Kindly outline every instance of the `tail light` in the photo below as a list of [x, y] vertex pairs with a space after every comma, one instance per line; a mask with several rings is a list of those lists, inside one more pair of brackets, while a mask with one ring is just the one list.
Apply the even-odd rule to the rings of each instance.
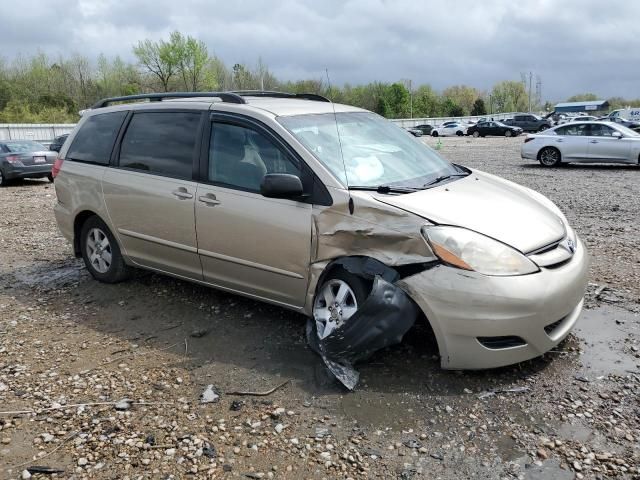
[[64, 160], [63, 158], [57, 157], [52, 167], [52, 177], [55, 178], [59, 173], [63, 164]]
[[524, 143], [526, 143], [535, 139], [535, 137], [526, 137], [524, 141]]
[[4, 158], [11, 164], [16, 164], [21, 163], [18, 155], [10, 155]]

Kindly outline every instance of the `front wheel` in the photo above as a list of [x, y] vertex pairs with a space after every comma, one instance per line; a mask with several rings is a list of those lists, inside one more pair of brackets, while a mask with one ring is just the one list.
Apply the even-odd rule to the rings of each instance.
[[540, 152], [538, 156], [540, 162], [542, 166], [549, 167], [553, 167], [559, 165], [561, 161], [561, 156], [560, 151], [555, 148], [551, 147], [544, 147]]
[[438, 137], [438, 132], [436, 131], [432, 131], [431, 135], [434, 137]]
[[105, 283], [116, 283], [124, 280], [130, 276], [130, 270], [125, 263], [118, 245], [113, 235], [105, 223], [98, 216], [93, 216], [86, 220], [82, 227], [80, 236], [81, 246], [81, 251], [84, 262], [91, 275], [96, 279]]
[[367, 298], [369, 289], [365, 280], [342, 269], [339, 269], [329, 275], [320, 288], [314, 301], [313, 314], [319, 338], [324, 339], [336, 329], [341, 327], [356, 313], [358, 309]]
[[480, 137], [480, 133], [478, 131], [474, 131], [472, 135], [475, 139], [476, 138]]
[[465, 134], [461, 131], [457, 131], [456, 134], [458, 136], [462, 136]]
[[543, 125], [539, 127], [538, 132], [542, 132], [546, 130], [548, 127]]
[[512, 131], [510, 130], [506, 130], [505, 133], [505, 137], [511, 137], [512, 135]]

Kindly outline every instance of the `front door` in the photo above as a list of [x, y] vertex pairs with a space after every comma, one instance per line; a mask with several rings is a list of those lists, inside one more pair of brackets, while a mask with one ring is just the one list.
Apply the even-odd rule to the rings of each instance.
[[[591, 162], [616, 162], [626, 163], [630, 162], [629, 156], [631, 144], [623, 138], [614, 137], [613, 134], [616, 130], [608, 125], [596, 124], [591, 124], [590, 134], [588, 138], [588, 157]], [[635, 161], [630, 163], [636, 163]]]
[[196, 280], [202, 280], [202, 270], [197, 253], [194, 206], [197, 183], [193, 181], [194, 166], [197, 162], [198, 155], [197, 140], [202, 116], [201, 112], [158, 112], [136, 111], [133, 115], [121, 142], [117, 167], [107, 169], [103, 178], [103, 190], [108, 213], [125, 252], [136, 264]]
[[195, 207], [198, 248], [205, 280], [215, 285], [290, 306], [303, 307], [305, 300], [311, 249], [312, 204], [300, 201], [266, 198], [259, 193], [262, 179], [266, 173], [286, 173], [303, 176], [303, 166], [288, 153], [279, 139], [258, 124], [226, 115], [211, 122], [210, 141], [205, 164], [201, 171], [202, 181], [198, 186]]

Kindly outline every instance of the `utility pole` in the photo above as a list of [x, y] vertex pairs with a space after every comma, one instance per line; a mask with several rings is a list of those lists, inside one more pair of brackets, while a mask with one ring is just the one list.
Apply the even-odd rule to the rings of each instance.
[[410, 118], [413, 118], [412, 97], [413, 95], [412, 88], [412, 81], [413, 80], [409, 79], [409, 84], [410, 102]]
[[532, 72], [529, 72], [529, 113], [531, 112], [532, 108], [532, 102], [531, 104], [532, 97], [531, 99], [532, 91]]

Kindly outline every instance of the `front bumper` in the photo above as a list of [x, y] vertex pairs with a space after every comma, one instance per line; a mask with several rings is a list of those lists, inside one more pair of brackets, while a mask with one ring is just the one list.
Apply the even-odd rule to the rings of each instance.
[[[575, 324], [581, 312], [588, 273], [588, 255], [582, 242], [578, 239], [578, 248], [570, 261], [556, 268], [542, 268], [538, 274], [508, 277], [492, 277], [441, 265], [406, 278], [398, 283], [412, 298], [424, 312], [435, 333], [441, 356], [441, 367], [449, 369], [480, 369], [497, 367], [517, 363], [539, 356], [554, 347], [566, 337]], [[522, 345], [503, 348], [489, 348], [479, 342], [478, 337], [518, 337], [524, 341]]]
[[40, 178], [47, 177], [51, 172], [53, 164], [24, 165], [16, 165], [7, 163], [5, 167], [4, 175], [8, 180], [30, 178]]

